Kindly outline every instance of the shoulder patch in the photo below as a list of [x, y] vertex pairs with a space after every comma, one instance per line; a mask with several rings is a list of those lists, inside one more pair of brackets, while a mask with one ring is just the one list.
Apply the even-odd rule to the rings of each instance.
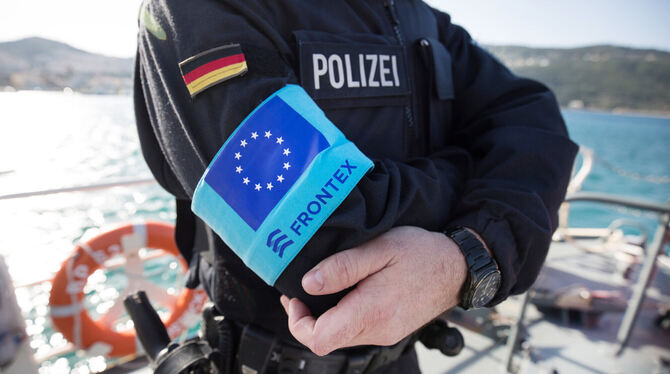
[[167, 38], [166, 32], [164, 30], [156, 19], [150, 12], [147, 8], [146, 3], [143, 2], [140, 9], [139, 17], [139, 22], [141, 26], [142, 26], [153, 35], [160, 40], [166, 40]]
[[179, 65], [183, 79], [190, 94], [193, 97], [205, 89], [232, 78], [245, 74], [248, 70], [245, 57], [239, 44], [229, 44], [199, 53], [179, 63]]

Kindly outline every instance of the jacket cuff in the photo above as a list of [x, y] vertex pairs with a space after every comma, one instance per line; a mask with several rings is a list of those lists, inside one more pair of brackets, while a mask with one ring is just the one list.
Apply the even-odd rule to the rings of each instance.
[[501, 286], [494, 298], [486, 306], [491, 307], [496, 305], [505, 300], [510, 294], [511, 290], [516, 283], [517, 279], [517, 274], [520, 267], [516, 247], [516, 241], [506, 220], [496, 217], [486, 209], [481, 209], [458, 217], [450, 221], [449, 226], [461, 226], [469, 228], [476, 232], [481, 236], [492, 253], [501, 273]]

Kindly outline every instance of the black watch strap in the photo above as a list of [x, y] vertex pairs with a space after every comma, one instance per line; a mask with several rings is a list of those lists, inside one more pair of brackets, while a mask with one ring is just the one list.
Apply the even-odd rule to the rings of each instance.
[[460, 296], [460, 306], [464, 309], [468, 309], [472, 308], [472, 299], [476, 289], [481, 279], [486, 275], [493, 271], [498, 271], [498, 265], [488, 252], [481, 241], [471, 232], [460, 226], [446, 229], [445, 234], [453, 240], [458, 245], [466, 260], [468, 268], [468, 275]]

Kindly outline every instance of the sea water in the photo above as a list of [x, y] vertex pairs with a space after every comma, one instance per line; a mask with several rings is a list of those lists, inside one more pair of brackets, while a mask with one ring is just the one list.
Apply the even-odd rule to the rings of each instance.
[[[147, 177], [151, 174], [143, 161], [136, 134], [131, 98], [127, 96], [95, 96], [41, 92], [0, 93], [0, 195]], [[175, 214], [172, 198], [156, 184], [88, 192], [79, 192], [0, 201], [0, 255], [4, 256], [16, 285], [18, 301], [24, 312], [33, 349], [39, 356], [66, 344], [61, 334], [52, 330], [48, 314], [49, 283], [40, 281], [50, 279], [82, 237], [92, 235], [100, 228], [140, 219], [174, 222]], [[604, 192], [664, 202], [670, 198], [670, 119], [565, 110], [564, 115], [573, 141], [594, 150], [597, 158], [593, 171], [583, 186], [583, 190]], [[652, 234], [658, 219], [654, 214], [591, 203], [574, 203], [571, 208], [570, 225], [580, 227], [607, 227], [613, 220], [623, 217], [639, 222]], [[103, 369], [109, 363], [100, 356], [88, 356], [79, 351], [42, 362], [42, 371], [86, 373]], [[107, 273], [97, 275], [97, 286], [86, 289], [89, 295], [101, 293], [98, 307], [89, 305], [92, 315], [104, 314], [113, 304], [125, 281], [123, 274]], [[174, 268], [174, 261], [150, 263], [145, 269], [151, 279], [174, 292], [181, 280], [175, 271], [159, 271]], [[663, 181], [667, 183], [652, 183], [644, 180]]]
[[[132, 101], [128, 96], [93, 96], [39, 92], [0, 93], [0, 195], [11, 193], [93, 184], [107, 181], [151, 176], [141, 156], [134, 124]], [[59, 194], [14, 200], [0, 200], [0, 255], [4, 256], [17, 289], [16, 296], [25, 316], [32, 347], [38, 357], [44, 357], [51, 352], [65, 348], [67, 343], [61, 334], [53, 330], [48, 313], [50, 283], [39, 281], [51, 279], [82, 237], [94, 235], [99, 229], [130, 221], [145, 220], [174, 221], [175, 216], [172, 198], [157, 185], [148, 185], [88, 192]], [[128, 278], [121, 268], [113, 271], [97, 272], [90, 277], [85, 290], [87, 309], [94, 319], [110, 310], [118, 300], [119, 291], [127, 285]], [[74, 351], [51, 358], [41, 363], [41, 373], [88, 373], [103, 370], [111, 362], [100, 355]], [[176, 269], [174, 258], [165, 257], [145, 263], [144, 273], [151, 281], [163, 285], [168, 293], [175, 294], [183, 282]], [[121, 323], [127, 323], [128, 318], [122, 318]]]
[[[670, 118], [624, 115], [617, 115], [606, 113], [578, 111], [564, 111], [563, 115], [567, 123], [571, 138], [581, 146], [591, 148], [595, 153], [593, 170], [582, 186], [582, 191], [593, 191], [629, 197], [634, 197], [662, 203], [670, 203]], [[652, 237], [660, 219], [657, 214], [594, 203], [580, 202], [571, 206], [569, 226], [576, 227], [606, 227], [616, 219], [621, 218], [638, 222]], [[640, 234], [640, 230], [635, 230], [629, 226], [624, 228], [624, 232]]]

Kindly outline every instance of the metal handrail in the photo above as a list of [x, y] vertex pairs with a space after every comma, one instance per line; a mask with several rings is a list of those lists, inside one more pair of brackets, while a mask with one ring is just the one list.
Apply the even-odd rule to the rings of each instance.
[[574, 175], [571, 179], [569, 184], [567, 188], [568, 193], [576, 192], [580, 190], [584, 182], [590, 174], [593, 168], [594, 160], [594, 153], [593, 149], [584, 146], [580, 146], [579, 151], [583, 158], [582, 164], [580, 168]]
[[[620, 355], [628, 343], [631, 332], [635, 324], [642, 303], [646, 295], [646, 291], [654, 271], [656, 261], [663, 248], [667, 243], [667, 239], [670, 232], [670, 202], [661, 203], [644, 199], [596, 192], [581, 192], [568, 193], [565, 199], [565, 203], [580, 201], [601, 203], [654, 212], [659, 214], [660, 220], [652, 243], [647, 247], [641, 271], [637, 281], [633, 288], [633, 294], [624, 314], [623, 319], [617, 332], [617, 339], [618, 347], [615, 354]], [[504, 364], [505, 373], [512, 373], [512, 362], [516, 346], [516, 335], [511, 335], [513, 339], [508, 340], [508, 351]], [[526, 310], [530, 302], [529, 290], [524, 298], [520, 312], [513, 332], [516, 334], [522, 325]]]
[[148, 184], [154, 184], [158, 182], [153, 178], [141, 178], [143, 179], [123, 180], [95, 184], [52, 189], [40, 190], [18, 193], [0, 195], [0, 200], [16, 199], [37, 196], [71, 192], [81, 192], [98, 190], [116, 187], [123, 187]]
[[604, 203], [642, 210], [650, 211], [662, 214], [670, 214], [670, 203], [661, 203], [639, 198], [626, 197], [622, 196], [597, 192], [589, 192], [581, 191], [573, 193], [567, 195], [565, 199], [566, 202], [584, 201]]
[[[594, 151], [588, 147], [580, 146], [579, 151], [580, 155], [582, 155], [582, 163], [580, 168], [575, 171], [576, 163], [574, 166], [571, 179], [567, 188], [567, 193], [570, 194], [580, 190], [583, 184], [590, 174], [593, 168], [594, 162]], [[559, 228], [563, 230], [568, 227], [568, 222], [570, 210], [568, 203], [563, 203], [559, 209]]]
[[615, 355], [621, 354], [627, 345], [651, 279], [654, 272], [656, 261], [667, 243], [668, 234], [670, 230], [670, 203], [661, 203], [639, 198], [635, 198], [596, 192], [582, 192], [569, 193], [565, 200], [567, 202], [584, 201], [602, 203], [653, 212], [660, 214], [660, 220], [652, 243], [646, 249], [645, 256], [638, 279], [633, 288], [633, 294], [625, 312], [617, 333], [618, 348]]

